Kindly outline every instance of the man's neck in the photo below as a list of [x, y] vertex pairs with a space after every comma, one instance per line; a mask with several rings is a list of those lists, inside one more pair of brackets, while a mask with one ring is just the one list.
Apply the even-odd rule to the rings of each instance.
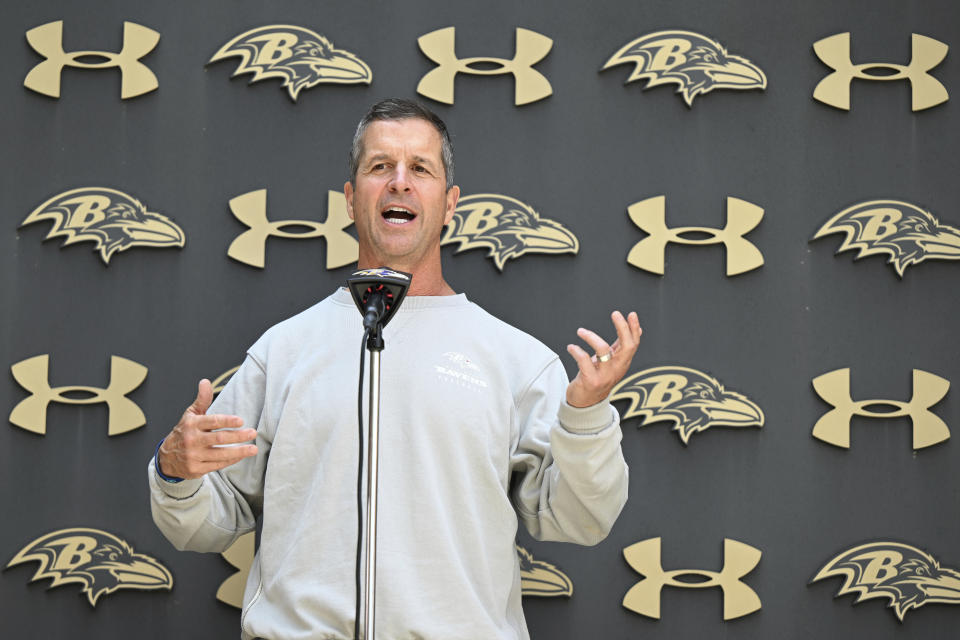
[[440, 296], [455, 295], [455, 291], [443, 278], [442, 270], [439, 260], [434, 264], [412, 266], [399, 264], [381, 264], [374, 260], [367, 260], [361, 259], [358, 263], [358, 269], [366, 269], [382, 267], [386, 267], [411, 274], [411, 283], [406, 295], [413, 296]]

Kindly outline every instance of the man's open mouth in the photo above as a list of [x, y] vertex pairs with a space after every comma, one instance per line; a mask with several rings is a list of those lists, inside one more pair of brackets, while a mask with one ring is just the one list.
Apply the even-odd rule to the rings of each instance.
[[382, 215], [385, 221], [391, 224], [395, 224], [400, 225], [405, 224], [413, 220], [417, 215], [404, 208], [393, 206], [382, 211]]

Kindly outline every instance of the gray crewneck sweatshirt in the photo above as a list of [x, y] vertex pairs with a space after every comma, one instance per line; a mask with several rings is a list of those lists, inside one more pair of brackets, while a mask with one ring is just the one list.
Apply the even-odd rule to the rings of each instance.
[[[607, 402], [579, 410], [563, 402], [568, 377], [556, 355], [535, 339], [486, 313], [463, 295], [407, 298], [385, 330], [381, 395], [376, 622], [377, 640], [513, 640], [529, 638], [521, 606], [520, 571], [514, 545], [519, 519], [536, 539], [595, 544], [605, 537], [626, 501], [627, 477], [617, 413]], [[169, 484], [157, 476], [152, 458], [148, 470], [154, 521], [178, 550], [222, 551], [263, 519], [261, 541], [247, 584], [242, 615], [242, 638], [347, 640], [353, 636], [357, 526], [356, 487], [358, 448], [357, 390], [362, 329], [350, 293], [342, 288], [323, 301], [268, 330], [250, 349], [245, 360], [208, 412], [236, 415], [257, 430], [258, 455], [198, 479]]]

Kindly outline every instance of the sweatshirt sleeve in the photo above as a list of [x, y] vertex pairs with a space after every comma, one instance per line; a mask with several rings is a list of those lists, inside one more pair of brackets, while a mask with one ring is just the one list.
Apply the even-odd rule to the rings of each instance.
[[512, 499], [520, 518], [532, 536], [539, 540], [568, 541], [586, 545], [596, 545], [607, 536], [627, 499], [628, 471], [620, 445], [622, 437], [617, 410], [606, 401], [584, 408], [571, 407], [563, 400], [568, 379], [559, 359], [554, 358], [518, 399], [517, 408], [520, 427], [519, 442], [512, 455]]
[[253, 356], [249, 355], [208, 410], [208, 414], [231, 414], [241, 416], [245, 425], [257, 428], [258, 454], [198, 479], [188, 479], [175, 483], [164, 481], [157, 473], [153, 456], [148, 463], [148, 477], [153, 520], [166, 538], [179, 550], [222, 552], [243, 534], [255, 529], [257, 517], [262, 509], [264, 475], [271, 444], [264, 423], [265, 371]]

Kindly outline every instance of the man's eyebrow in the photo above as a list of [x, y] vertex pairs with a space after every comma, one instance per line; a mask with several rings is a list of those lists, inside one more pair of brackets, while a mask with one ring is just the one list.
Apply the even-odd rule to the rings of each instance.
[[375, 161], [386, 159], [389, 159], [390, 155], [384, 152], [380, 152], [382, 153], [377, 153], [366, 157], [364, 162], [369, 163]]
[[[386, 152], [379, 152], [366, 157], [363, 164], [368, 165], [375, 162], [392, 159], [392, 155]], [[437, 166], [436, 162], [428, 157], [417, 155], [413, 155], [411, 159], [413, 162], [425, 165], [430, 168], [434, 168]]]
[[432, 167], [435, 165], [434, 161], [429, 158], [418, 155], [413, 155], [413, 161], [422, 164]]

